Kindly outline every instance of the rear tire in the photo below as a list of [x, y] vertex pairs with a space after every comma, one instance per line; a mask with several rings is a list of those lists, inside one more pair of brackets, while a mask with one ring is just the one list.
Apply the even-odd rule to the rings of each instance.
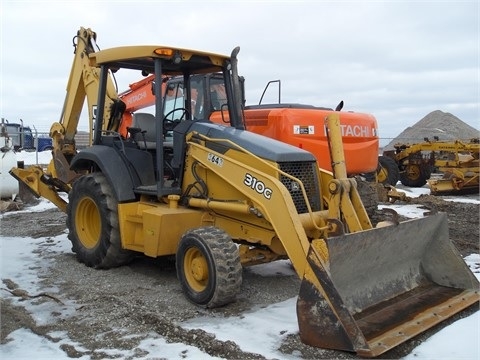
[[68, 237], [72, 243], [72, 249], [79, 261], [90, 267], [99, 268], [111, 268], [126, 264], [132, 260], [134, 252], [122, 249], [119, 229], [118, 210], [118, 203], [108, 182], [102, 173], [93, 173], [81, 177], [74, 182], [72, 189], [69, 193], [69, 203], [67, 207], [67, 226], [69, 230]]
[[228, 234], [216, 227], [203, 227], [189, 231], [183, 235], [180, 241], [176, 256], [176, 268], [178, 277], [186, 297], [195, 304], [210, 308], [218, 307], [233, 302], [240, 289], [242, 281], [242, 268], [237, 247]]

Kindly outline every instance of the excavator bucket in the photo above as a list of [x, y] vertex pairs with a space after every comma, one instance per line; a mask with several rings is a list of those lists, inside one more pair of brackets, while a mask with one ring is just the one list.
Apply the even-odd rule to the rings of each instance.
[[479, 301], [479, 283], [449, 239], [446, 213], [437, 213], [423, 218], [402, 222], [395, 225], [336, 236], [323, 240], [312, 240], [308, 255], [308, 266], [303, 279], [297, 303], [297, 312], [301, 340], [305, 343], [317, 347], [351, 351], [363, 357], [375, 357], [428, 329]]

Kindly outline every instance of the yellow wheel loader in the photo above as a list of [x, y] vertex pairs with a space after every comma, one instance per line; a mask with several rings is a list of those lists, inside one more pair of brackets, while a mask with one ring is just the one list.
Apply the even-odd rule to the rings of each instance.
[[[312, 346], [350, 351], [366, 357], [378, 356], [479, 301], [479, 283], [449, 240], [446, 214], [440, 213], [400, 223], [393, 218], [374, 228], [358, 195], [355, 179], [347, 178], [338, 116], [332, 115], [325, 120], [328, 130], [333, 172], [320, 170], [314, 156], [305, 150], [244, 130], [241, 95], [237, 64], [238, 47], [229, 56], [165, 46], [127, 46], [94, 51], [95, 32], [81, 27], [77, 35], [76, 50], [61, 121], [52, 126], [55, 147], [52, 162], [45, 172], [37, 167], [11, 169], [11, 174], [29, 186], [36, 195], [49, 199], [66, 212], [69, 237], [78, 260], [91, 268], [109, 268], [128, 263], [134, 254], [175, 257], [178, 278], [185, 295], [193, 303], [210, 309], [233, 302], [241, 289], [242, 267], [289, 258], [302, 282], [297, 304], [297, 313], [301, 340]], [[191, 74], [222, 72], [226, 86], [227, 104], [223, 109], [228, 115], [232, 126], [225, 126], [194, 118], [188, 109], [191, 102]], [[141, 74], [154, 74], [155, 114], [135, 113], [126, 140], [117, 133], [123, 105], [116, 94], [112, 77], [137, 78]], [[185, 102], [177, 105], [173, 120], [161, 97], [162, 78], [184, 75]], [[87, 96], [93, 136], [92, 145], [81, 151], [75, 151], [74, 136], [85, 96]], [[61, 193], [68, 193], [68, 201], [63, 200]]]

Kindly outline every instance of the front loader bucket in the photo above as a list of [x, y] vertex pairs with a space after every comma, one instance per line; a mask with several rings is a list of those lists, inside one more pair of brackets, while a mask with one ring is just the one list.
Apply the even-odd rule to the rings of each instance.
[[323, 240], [313, 240], [309, 250], [307, 268], [302, 282], [297, 303], [297, 312], [301, 340], [308, 345], [324, 348], [352, 351], [363, 357], [375, 357], [400, 344], [479, 301], [479, 283], [449, 239], [446, 213], [438, 213], [424, 218], [406, 221], [395, 225], [347, 234]]

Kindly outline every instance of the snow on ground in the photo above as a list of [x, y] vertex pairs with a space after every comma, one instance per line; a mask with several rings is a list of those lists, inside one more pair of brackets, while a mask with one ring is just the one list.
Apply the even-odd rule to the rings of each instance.
[[[219, 319], [204, 317], [194, 319], [181, 324], [184, 328], [199, 328], [214, 334], [220, 340], [235, 339], [243, 351], [249, 351], [261, 354], [267, 358], [290, 359], [295, 357], [282, 354], [276, 350], [284, 337], [291, 333], [298, 332], [296, 313], [296, 297], [291, 299], [262, 308], [249, 310], [240, 316], [227, 319]], [[480, 313], [476, 312], [468, 317], [457, 321], [441, 330], [413, 350], [404, 360], [423, 359], [452, 359], [473, 360], [480, 359]], [[68, 251], [68, 242], [65, 234], [52, 239], [15, 238], [19, 245], [12, 248], [6, 245], [13, 239], [0, 237], [0, 278], [9, 278], [19, 284], [21, 288], [33, 293], [37, 291], [36, 285], [38, 281], [36, 266], [49, 267], [48, 263], [42, 262], [34, 255], [38, 247], [48, 242], [52, 253]], [[26, 329], [20, 329], [11, 333], [8, 338], [11, 341], [0, 346], [0, 358], [5, 359], [69, 359], [61, 347], [67, 344], [78, 349], [82, 347], [70, 339], [63, 333], [50, 333], [51, 337], [59, 340], [55, 342], [39, 336]], [[156, 334], [152, 333], [148, 339], [142, 341], [139, 348], [148, 351], [148, 358], [177, 359], [213, 359], [208, 355], [188, 345], [176, 343], [168, 343]], [[399, 214], [412, 218], [423, 216], [424, 210], [412, 205], [398, 205], [393, 204], [385, 206], [396, 210]], [[258, 275], [269, 276], [269, 272], [287, 273], [292, 270], [283, 262], [278, 262], [272, 267], [258, 267]], [[54, 309], [36, 307], [32, 314], [37, 322], [42, 323], [51, 321], [50, 315]], [[473, 254], [465, 258], [465, 262], [472, 270], [477, 278], [480, 279], [480, 254]], [[27, 164], [36, 163], [36, 153], [22, 153], [17, 156]], [[44, 199], [40, 204], [23, 211], [41, 211], [55, 206]], [[412, 197], [427, 194], [429, 190], [425, 188], [419, 189], [400, 189]], [[61, 309], [61, 316], [69, 316], [75, 304], [66, 302]], [[130, 357], [134, 353], [108, 350], [120, 358]], [[48, 163], [50, 154], [39, 153], [39, 164]], [[451, 197], [449, 201], [465, 201], [465, 199]], [[467, 201], [478, 203], [474, 198]], [[54, 310], [59, 312], [58, 305]]]

